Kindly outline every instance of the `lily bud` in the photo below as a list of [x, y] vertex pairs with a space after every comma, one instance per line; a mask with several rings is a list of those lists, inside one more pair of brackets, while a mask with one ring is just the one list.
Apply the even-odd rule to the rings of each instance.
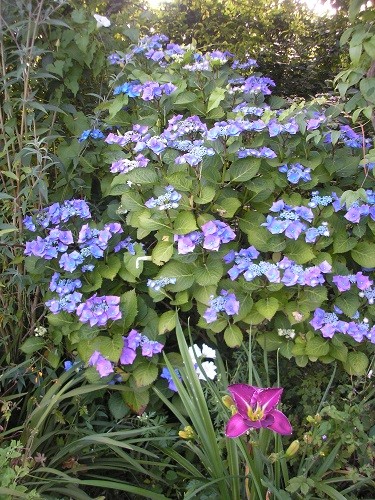
[[285, 458], [290, 458], [294, 456], [298, 451], [300, 446], [300, 444], [298, 440], [294, 440], [287, 449], [285, 453]]
[[193, 428], [190, 426], [186, 426], [183, 431], [179, 431], [179, 433], [178, 433], [180, 438], [185, 439], [187, 440], [192, 439], [196, 436], [195, 435]]

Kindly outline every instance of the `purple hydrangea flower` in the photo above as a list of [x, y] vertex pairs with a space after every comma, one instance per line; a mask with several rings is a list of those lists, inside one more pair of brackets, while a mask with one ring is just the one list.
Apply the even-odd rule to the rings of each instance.
[[80, 321], [84, 323], [90, 322], [90, 326], [105, 326], [109, 320], [116, 320], [121, 319], [122, 315], [119, 308], [120, 297], [114, 296], [108, 296], [98, 297], [96, 294], [79, 305], [76, 311]]
[[98, 351], [94, 351], [88, 362], [89, 367], [90, 366], [94, 366], [98, 372], [100, 376], [101, 377], [105, 377], [109, 375], [114, 372], [113, 366], [111, 362], [102, 356], [102, 354]]
[[211, 296], [210, 305], [205, 312], [203, 316], [207, 323], [211, 323], [217, 320], [217, 313], [224, 312], [228, 315], [234, 315], [238, 314], [240, 304], [233, 293], [229, 293], [225, 290], [221, 290], [220, 295], [216, 297]]

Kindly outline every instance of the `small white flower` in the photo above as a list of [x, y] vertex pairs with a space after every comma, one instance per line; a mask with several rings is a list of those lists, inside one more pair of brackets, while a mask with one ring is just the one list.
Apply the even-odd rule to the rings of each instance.
[[111, 22], [107, 17], [96, 14], [93, 15], [93, 16], [97, 22], [97, 26], [98, 28], [103, 27], [109, 27], [111, 24]]
[[202, 363], [202, 367], [205, 373], [205, 376], [203, 373], [199, 367], [200, 366], [196, 366], [195, 369], [199, 379], [204, 380], [206, 380], [206, 378], [213, 380], [216, 376], [216, 371], [217, 369], [215, 364], [211, 361], [205, 361]]
[[204, 344], [202, 346], [202, 355], [207, 358], [215, 359], [216, 358], [216, 354], [215, 350]]

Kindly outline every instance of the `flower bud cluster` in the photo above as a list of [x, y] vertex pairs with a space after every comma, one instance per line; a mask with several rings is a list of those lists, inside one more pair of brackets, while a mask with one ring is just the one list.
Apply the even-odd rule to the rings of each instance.
[[218, 313], [224, 312], [228, 315], [234, 315], [238, 314], [239, 310], [240, 304], [233, 293], [229, 293], [225, 290], [221, 290], [220, 295], [216, 297], [211, 296], [210, 305], [206, 310], [203, 316], [207, 323], [211, 323], [217, 320]]
[[181, 194], [174, 190], [173, 186], [168, 186], [165, 188], [166, 194], [162, 195], [157, 198], [151, 198], [144, 203], [147, 208], [157, 208], [160, 210], [176, 209], [180, 204], [178, 203], [181, 198]]
[[[364, 148], [362, 147], [369, 148], [372, 144], [372, 139], [366, 138], [361, 134], [357, 134], [349, 125], [344, 125], [340, 127], [340, 138], [346, 146], [353, 148]], [[331, 143], [332, 141], [331, 133], [328, 133], [325, 138], [325, 143]]]
[[240, 113], [245, 116], [248, 115], [252, 115], [260, 117], [264, 114], [266, 110], [270, 110], [270, 108], [268, 105], [264, 105], [261, 107], [249, 106], [249, 103], [245, 101], [237, 105], [232, 111], [235, 113]]
[[262, 147], [258, 149], [251, 148], [247, 149], [245, 148], [240, 148], [238, 152], [237, 153], [238, 158], [245, 158], [249, 156], [252, 156], [258, 158], [266, 158], [270, 159], [275, 158], [277, 157], [276, 153], [271, 149], [267, 147]]
[[141, 168], [146, 167], [150, 160], [146, 158], [141, 154], [139, 154], [132, 160], [125, 158], [120, 159], [112, 163], [110, 169], [110, 173], [127, 173], [131, 171], [136, 168]]
[[164, 278], [154, 279], [156, 280], [150, 279], [147, 282], [147, 286], [155, 291], [159, 291], [166, 286], [170, 284], [175, 284], [177, 280], [175, 277], [162, 277]]

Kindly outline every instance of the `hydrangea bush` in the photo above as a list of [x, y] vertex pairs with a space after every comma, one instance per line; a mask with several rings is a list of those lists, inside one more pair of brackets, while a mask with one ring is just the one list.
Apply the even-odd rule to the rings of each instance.
[[[62, 354], [62, 339], [71, 356], [77, 355], [101, 375], [116, 374], [116, 380], [128, 384], [123, 398], [132, 409], [141, 413], [149, 401], [149, 386], [154, 383], [166, 389], [168, 380], [160, 353], [163, 348], [178, 369], [179, 359], [173, 352], [175, 345], [176, 308], [184, 325], [189, 324], [195, 338], [236, 349], [251, 334], [266, 351], [279, 350], [280, 354], [303, 367], [310, 362], [341, 363], [350, 374], [364, 375], [375, 340], [373, 271], [375, 267], [375, 196], [372, 165], [366, 159], [374, 143], [341, 114], [341, 104], [321, 97], [310, 102], [290, 101], [273, 96], [274, 81], [256, 72], [256, 60], [238, 61], [232, 53], [218, 51], [200, 53], [192, 47], [173, 44], [163, 35], [152, 35], [133, 43], [122, 52], [109, 54], [108, 61], [116, 75], [110, 85], [110, 95], [97, 108], [93, 125], [78, 137], [82, 155], [97, 155], [96, 175], [100, 178], [103, 211], [87, 200], [65, 200], [25, 217], [25, 225], [31, 232], [26, 248], [29, 271], [46, 286], [45, 302], [49, 312], [48, 360], [57, 365]], [[29, 339], [22, 348], [29, 353], [44, 345], [41, 339]]]

